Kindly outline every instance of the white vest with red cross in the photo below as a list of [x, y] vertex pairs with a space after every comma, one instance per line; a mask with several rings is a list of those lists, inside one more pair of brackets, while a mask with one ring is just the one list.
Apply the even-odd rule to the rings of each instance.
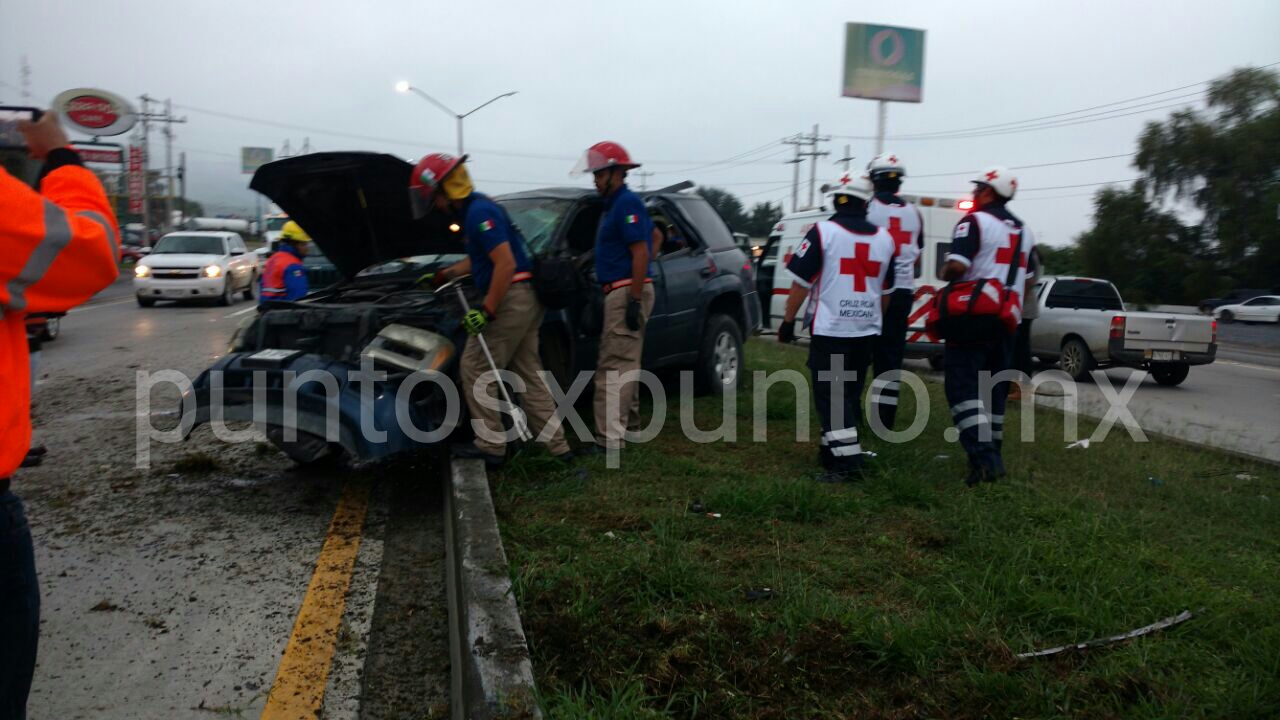
[[997, 279], [1002, 285], [1006, 281], [1011, 263], [1017, 260], [1019, 268], [1015, 276], [1014, 287], [1021, 304], [1024, 295], [1028, 259], [1034, 243], [1034, 237], [1030, 229], [1002, 219], [982, 211], [974, 211], [957, 225], [956, 237], [962, 237], [961, 225], [976, 221], [979, 225], [979, 242], [977, 252], [960, 280]]
[[811, 290], [810, 315], [807, 324], [812, 335], [835, 337], [860, 337], [878, 335], [881, 330], [882, 319], [881, 300], [886, 276], [892, 266], [895, 247], [893, 239], [885, 229], [880, 228], [873, 234], [854, 233], [834, 222], [824, 221], [815, 225], [822, 244], [822, 269]]
[[876, 197], [867, 203], [867, 220], [872, 223], [888, 231], [894, 242], [897, 250], [896, 275], [893, 285], [895, 290], [914, 291], [915, 265], [920, 253], [920, 235], [922, 231], [922, 221], [918, 210], [912, 204], [894, 205], [883, 203]]

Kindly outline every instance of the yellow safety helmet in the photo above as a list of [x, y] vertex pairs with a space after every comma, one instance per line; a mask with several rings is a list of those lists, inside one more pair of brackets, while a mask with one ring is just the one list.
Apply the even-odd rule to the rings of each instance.
[[312, 240], [297, 222], [290, 220], [283, 226], [281, 231], [280, 240], [293, 243], [302, 242], [308, 243]]

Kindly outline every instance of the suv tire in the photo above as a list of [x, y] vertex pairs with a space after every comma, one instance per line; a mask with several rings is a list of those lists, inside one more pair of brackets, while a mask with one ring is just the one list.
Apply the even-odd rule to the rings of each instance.
[[254, 301], [255, 297], [257, 281], [257, 274], [251, 272], [249, 282], [243, 292], [244, 299], [247, 301]]
[[217, 299], [217, 304], [224, 307], [229, 306], [235, 303], [234, 291], [230, 275], [226, 275], [224, 281], [224, 287], [222, 293]]
[[144, 298], [138, 295], [137, 300], [138, 306], [145, 308], [149, 308], [154, 306], [156, 301], [154, 299]]
[[696, 379], [703, 390], [715, 395], [736, 391], [741, 382], [741, 377], [745, 367], [745, 362], [742, 333], [736, 321], [730, 316], [718, 314], [708, 317], [696, 367]]

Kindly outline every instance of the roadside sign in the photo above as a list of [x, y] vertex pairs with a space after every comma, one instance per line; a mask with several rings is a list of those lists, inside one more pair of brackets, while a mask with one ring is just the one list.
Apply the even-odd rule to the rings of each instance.
[[104, 90], [87, 88], [77, 88], [62, 92], [52, 101], [53, 109], [59, 112], [65, 124], [80, 133], [96, 136], [111, 136], [123, 134], [133, 128], [137, 121], [137, 114], [131, 105], [122, 97]]
[[120, 146], [112, 144], [99, 145], [91, 143], [79, 143], [73, 142], [72, 146], [81, 157], [84, 162], [94, 163], [125, 164], [124, 149]]
[[925, 35], [924, 30], [849, 22], [846, 26], [846, 39], [842, 96], [879, 100], [920, 103], [922, 99]]
[[142, 146], [130, 146], [128, 172], [129, 201], [128, 210], [130, 214], [142, 214], [144, 210], [144, 201], [145, 183], [143, 173], [144, 162], [143, 157], [145, 151]]
[[259, 167], [273, 161], [273, 148], [249, 147], [242, 147], [241, 153], [242, 167], [242, 174], [253, 174]]

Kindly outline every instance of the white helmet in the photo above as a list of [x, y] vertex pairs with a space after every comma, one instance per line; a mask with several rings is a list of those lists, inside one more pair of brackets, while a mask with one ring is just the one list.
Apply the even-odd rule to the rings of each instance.
[[1018, 189], [1018, 180], [1011, 170], [1003, 166], [990, 166], [970, 181], [974, 184], [989, 186], [1000, 196], [1007, 200], [1012, 199]]
[[905, 167], [895, 153], [887, 152], [876, 156], [869, 163], [867, 167], [867, 176], [873, 179], [878, 175], [891, 173], [890, 178], [900, 178], [906, 176]]
[[847, 172], [834, 183], [822, 186], [822, 190], [834, 196], [841, 195], [853, 197], [866, 201], [870, 200], [874, 194], [873, 188], [865, 178], [853, 176]]

